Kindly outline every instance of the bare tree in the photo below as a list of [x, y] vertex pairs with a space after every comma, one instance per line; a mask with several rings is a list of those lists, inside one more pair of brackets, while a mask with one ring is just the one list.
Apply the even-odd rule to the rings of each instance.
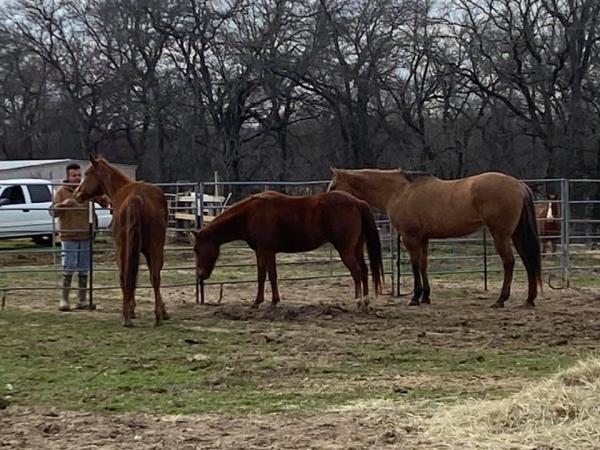
[[52, 0], [19, 0], [16, 4], [8, 8], [8, 17], [6, 21], [15, 40], [21, 42], [27, 50], [36, 54], [44, 61], [49, 70], [49, 80], [53, 83], [54, 91], [49, 93], [67, 99], [73, 122], [71, 122], [79, 137], [80, 151], [82, 156], [95, 150], [104, 133], [101, 116], [103, 112], [100, 106], [102, 86], [105, 79], [104, 67], [99, 63], [94, 50], [88, 43], [83, 32], [74, 22], [66, 4]]
[[21, 43], [15, 40], [4, 30], [0, 30], [0, 131], [0, 149], [6, 158], [33, 158], [40, 152], [42, 143], [39, 142], [45, 121], [45, 113], [47, 109], [47, 68], [45, 62], [35, 55], [27, 51]]
[[323, 106], [336, 120], [344, 147], [340, 160], [354, 167], [374, 165], [381, 149], [377, 149], [377, 139], [384, 126], [377, 109], [381, 93], [382, 81], [394, 71], [397, 59], [393, 37], [399, 27], [401, 18], [398, 2], [387, 2], [376, 0], [364, 0], [353, 2], [320, 0], [314, 19], [314, 36], [312, 45], [315, 50], [315, 56], [311, 68], [297, 78], [303, 88], [315, 93], [323, 102]]
[[[546, 175], [557, 176], [559, 167], [568, 165], [570, 155], [575, 152], [568, 140], [578, 133], [570, 126], [582, 118], [582, 83], [589, 64], [590, 45], [594, 44], [599, 11], [597, 2], [562, 2], [539, 0], [456, 0], [457, 11], [461, 14], [461, 21], [455, 24], [455, 38], [470, 44], [470, 64], [455, 67], [486, 95], [494, 97], [502, 102], [514, 116], [522, 122], [524, 133], [538, 137], [544, 144], [547, 164]], [[565, 134], [563, 129], [572, 129]]]
[[166, 105], [165, 90], [162, 85], [164, 78], [161, 66], [167, 37], [154, 29], [151, 17], [145, 8], [154, 3], [146, 1], [123, 2], [119, 0], [90, 0], [85, 2], [75, 1], [70, 3], [70, 10], [75, 18], [82, 24], [98, 52], [98, 57], [108, 69], [113, 90], [104, 93], [112, 96], [111, 102], [115, 109], [110, 125], [112, 131], [123, 131], [127, 142], [133, 151], [134, 160], [139, 166], [148, 166], [148, 172], [153, 173], [153, 178], [162, 179], [166, 165], [166, 147], [167, 136], [165, 111]]

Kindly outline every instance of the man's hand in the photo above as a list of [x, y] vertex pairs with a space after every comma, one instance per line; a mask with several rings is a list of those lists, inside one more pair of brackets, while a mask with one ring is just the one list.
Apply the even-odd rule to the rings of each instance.
[[103, 195], [101, 196], [96, 198], [95, 201], [103, 208], [108, 208], [110, 205], [110, 200], [108, 196], [107, 195]]

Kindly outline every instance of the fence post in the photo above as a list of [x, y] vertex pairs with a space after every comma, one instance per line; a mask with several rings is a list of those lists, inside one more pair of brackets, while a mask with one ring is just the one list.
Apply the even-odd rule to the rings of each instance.
[[392, 227], [390, 222], [388, 222], [388, 248], [390, 255], [390, 265], [391, 281], [391, 285], [392, 295], [394, 295], [395, 283], [395, 278], [394, 255], [394, 243], [392, 231]]
[[397, 250], [397, 255], [396, 266], [397, 270], [396, 287], [396, 294], [399, 298], [400, 294], [400, 289], [401, 267], [401, 239], [399, 234], [398, 233], [396, 242]]
[[[195, 222], [195, 229], [202, 228], [203, 224], [203, 193], [204, 191], [203, 184], [196, 182], [194, 186], [194, 200]], [[198, 282], [195, 269], [194, 268], [195, 292], [195, 298], [196, 304], [204, 304], [204, 299], [203, 296], [200, 302], [200, 294]], [[215, 181], [217, 176], [215, 171]], [[216, 184], [215, 187], [216, 190]]]
[[570, 266], [570, 198], [569, 179], [561, 178], [561, 206], [562, 210], [561, 219], [561, 254], [562, 284], [567, 287], [569, 286]]
[[94, 310], [97, 308], [93, 302], [93, 261], [94, 239], [95, 228], [94, 224], [95, 212], [95, 205], [93, 201], [88, 202], [88, 220], [90, 245], [89, 246], [89, 284], [88, 288], [89, 304], [88, 306], [89, 310]]
[[[51, 205], [52, 211], [51, 209], [52, 215], [51, 213], [52, 221], [52, 238], [51, 240], [52, 248], [53, 268], [55, 272], [55, 282], [58, 288], [60, 285], [60, 272], [57, 268], [56, 255], [56, 221], [55, 212]], [[54, 199], [55, 190], [55, 186], [52, 184], [52, 199]], [[62, 253], [61, 256], [62, 258]]]
[[487, 291], [488, 289], [488, 263], [487, 242], [487, 227], [483, 227], [483, 245], [484, 267], [484, 290]]

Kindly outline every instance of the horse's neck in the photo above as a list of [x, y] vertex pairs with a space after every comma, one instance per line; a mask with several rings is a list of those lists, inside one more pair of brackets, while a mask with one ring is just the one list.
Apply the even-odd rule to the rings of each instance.
[[123, 188], [133, 182], [129, 178], [119, 172], [115, 170], [111, 170], [111, 175], [109, 179], [104, 181], [104, 189], [110, 198], [114, 198], [116, 193]]
[[245, 217], [245, 212], [228, 210], [219, 216], [207, 227], [210, 231], [210, 235], [214, 242], [220, 245], [237, 240], [246, 240], [246, 230], [244, 225]]
[[362, 199], [381, 210], [386, 210], [390, 200], [401, 193], [408, 184], [402, 175], [397, 173], [356, 173], [349, 180], [351, 185], [360, 195]]

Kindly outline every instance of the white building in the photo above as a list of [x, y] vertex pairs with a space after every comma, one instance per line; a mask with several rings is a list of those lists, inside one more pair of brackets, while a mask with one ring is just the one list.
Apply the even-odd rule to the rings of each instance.
[[[0, 161], [0, 181], [5, 180], [19, 178], [33, 178], [49, 180], [53, 182], [61, 182], [65, 177], [66, 166], [72, 163], [76, 163], [80, 165], [83, 172], [90, 164], [88, 160], [68, 159], [50, 159], [46, 160], [8, 160]], [[120, 169], [132, 179], [136, 179], [136, 172], [137, 166], [133, 165], [119, 164], [110, 164]]]

